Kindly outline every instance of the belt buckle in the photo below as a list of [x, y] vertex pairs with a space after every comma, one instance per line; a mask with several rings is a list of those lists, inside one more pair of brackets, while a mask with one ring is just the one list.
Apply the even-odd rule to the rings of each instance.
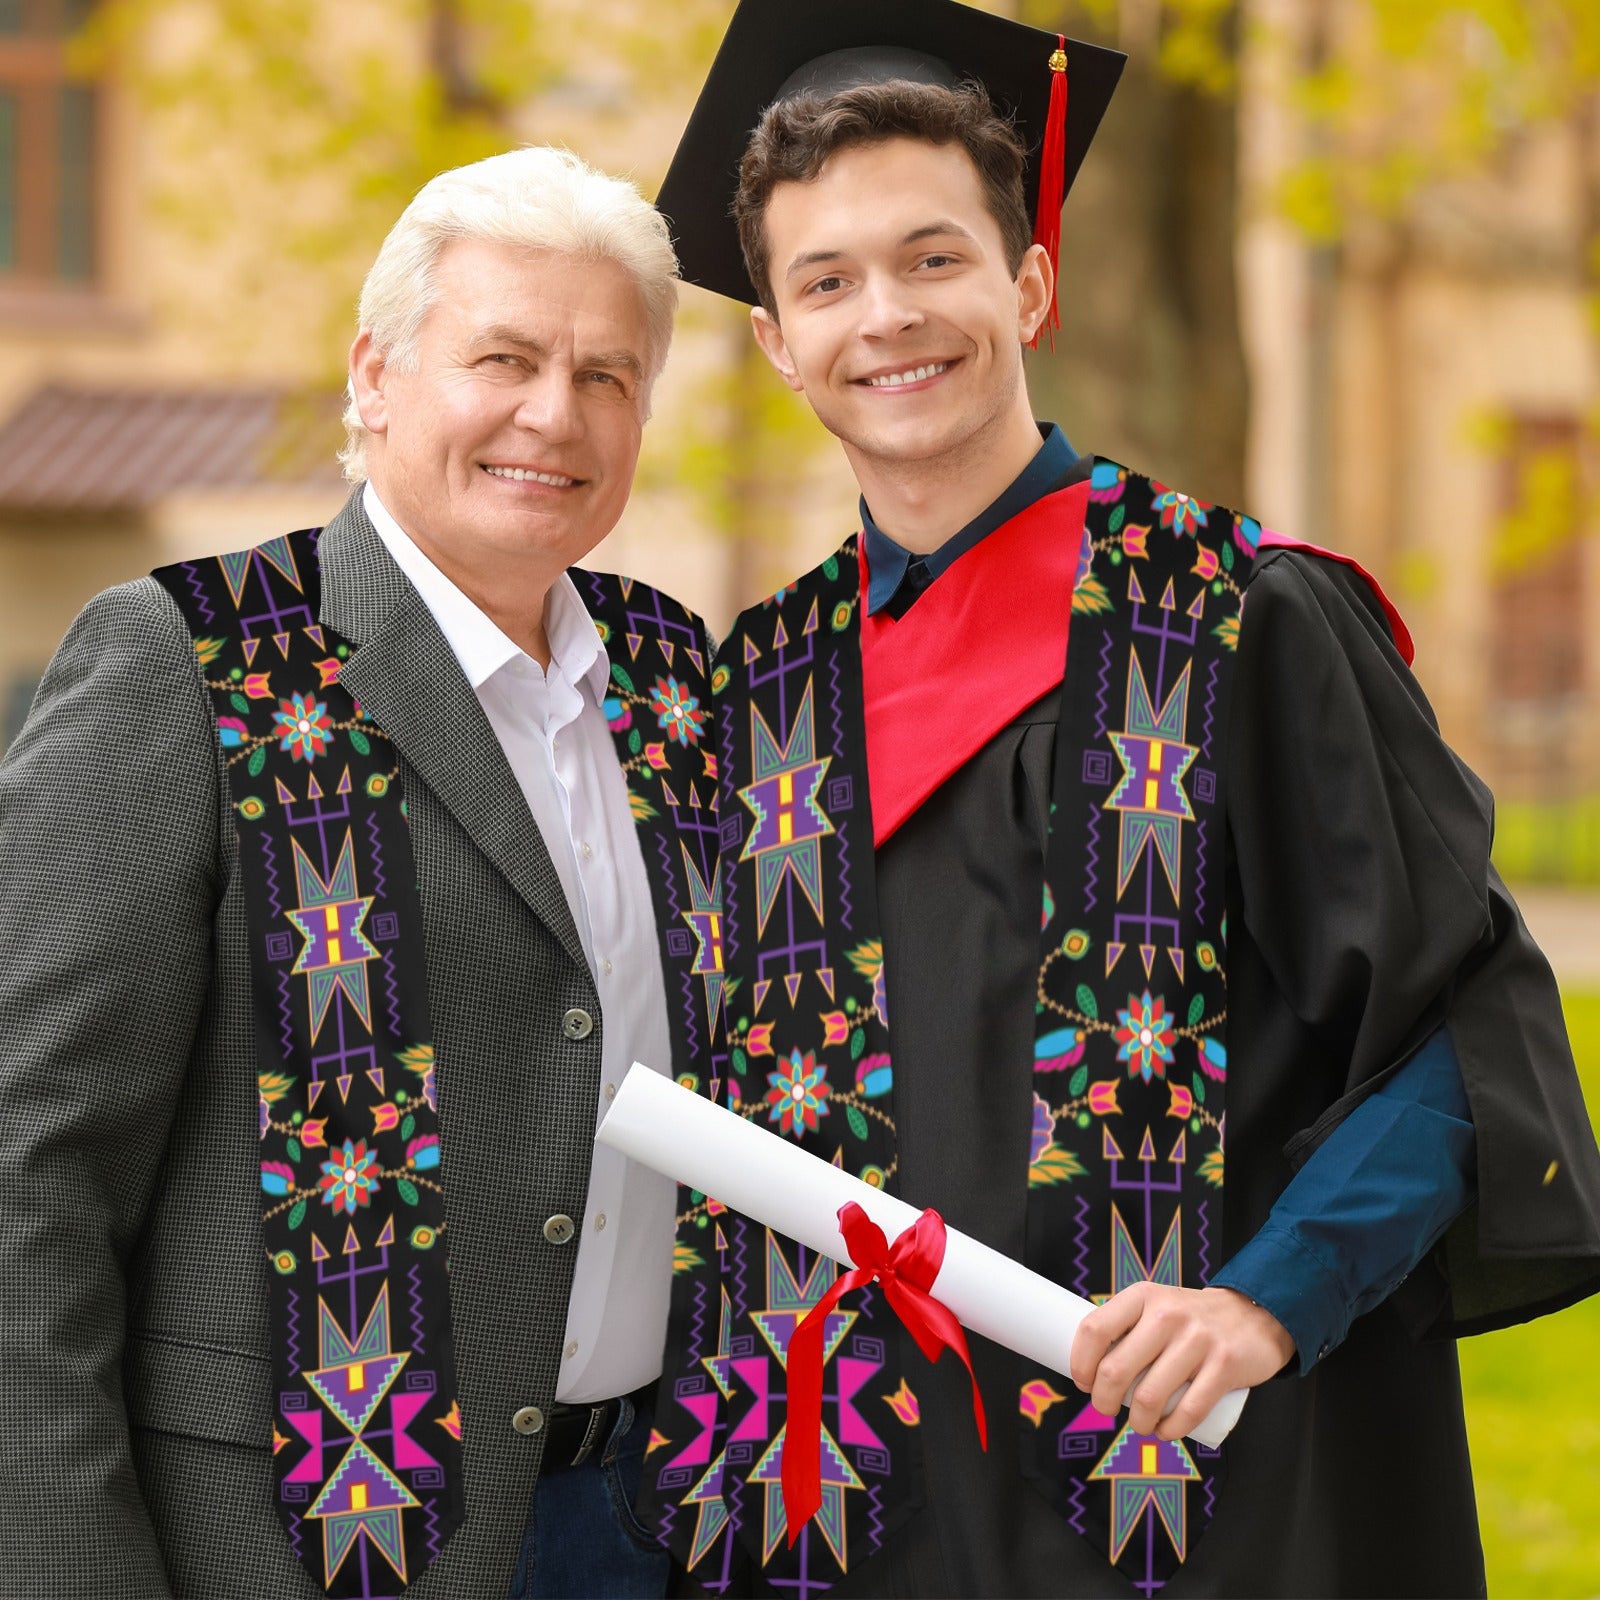
[[589, 1419], [580, 1445], [569, 1464], [574, 1467], [582, 1464], [592, 1453], [598, 1441], [608, 1407], [605, 1401], [590, 1407]]

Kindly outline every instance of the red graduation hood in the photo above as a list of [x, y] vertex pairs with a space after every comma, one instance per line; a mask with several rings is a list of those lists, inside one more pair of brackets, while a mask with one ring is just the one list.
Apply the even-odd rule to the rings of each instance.
[[[867, 763], [876, 846], [881, 846], [930, 795], [1016, 717], [1061, 682], [1066, 655], [1073, 593], [1090, 487], [1084, 480], [1041, 499], [967, 550], [900, 618], [864, 613], [869, 581], [864, 538], [858, 542], [862, 602], [861, 637]], [[1349, 557], [1263, 529], [1259, 547], [1299, 549], [1352, 567], [1370, 585], [1389, 619], [1397, 647], [1409, 665], [1415, 652], [1404, 621], [1372, 576]]]

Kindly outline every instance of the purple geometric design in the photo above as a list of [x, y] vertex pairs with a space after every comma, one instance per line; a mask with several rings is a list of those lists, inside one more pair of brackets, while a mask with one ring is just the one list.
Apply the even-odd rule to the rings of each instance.
[[675, 928], [669, 930], [666, 937], [666, 945], [669, 955], [678, 958], [684, 958], [693, 954], [694, 942], [688, 929]]
[[291, 959], [294, 953], [294, 942], [289, 934], [281, 932], [273, 932], [266, 935], [264, 943], [267, 960], [276, 963]]
[[1086, 785], [1103, 786], [1111, 783], [1113, 771], [1111, 753], [1103, 750], [1091, 749], [1085, 751], [1082, 766], [1082, 780]]
[[373, 917], [370, 927], [371, 935], [377, 940], [387, 942], [398, 938], [400, 933], [399, 918], [395, 912], [380, 912]]
[[191, 588], [196, 606], [206, 626], [214, 626], [216, 619], [216, 614], [209, 602], [206, 588], [200, 579], [198, 564], [186, 562], [181, 566]]
[[853, 778], [849, 773], [830, 779], [827, 786], [827, 809], [832, 810], [847, 810], [852, 808], [854, 803], [854, 789]]
[[1215, 772], [1211, 769], [1195, 768], [1193, 772], [1193, 788], [1195, 799], [1208, 804], [1215, 800], [1217, 792], [1217, 781]]
[[722, 820], [719, 830], [720, 845], [727, 851], [742, 846], [745, 829], [745, 819], [738, 815], [729, 815]]

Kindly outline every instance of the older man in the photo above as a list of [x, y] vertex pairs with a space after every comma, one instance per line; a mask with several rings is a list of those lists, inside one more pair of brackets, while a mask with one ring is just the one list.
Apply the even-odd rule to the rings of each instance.
[[591, 1152], [596, 1119], [630, 1059], [685, 1063], [719, 1002], [711, 764], [700, 748], [708, 693], [702, 628], [683, 608], [637, 584], [570, 570], [622, 513], [675, 309], [675, 263], [663, 224], [633, 189], [555, 151], [528, 149], [443, 175], [421, 191], [386, 241], [365, 286], [350, 367], [348, 474], [361, 486], [329, 527], [166, 570], [93, 599], [70, 631], [0, 772], [0, 1365], [7, 1379], [0, 1587], [5, 1593], [228, 1596], [661, 1594], [668, 1566], [626, 1510], [649, 1432], [671, 1278], [672, 1188]]

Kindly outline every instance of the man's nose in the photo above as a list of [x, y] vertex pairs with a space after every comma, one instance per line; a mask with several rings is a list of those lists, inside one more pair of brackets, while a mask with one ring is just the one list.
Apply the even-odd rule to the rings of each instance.
[[862, 286], [860, 335], [866, 338], [885, 338], [897, 336], [917, 327], [924, 319], [908, 287], [896, 273], [870, 275]]
[[572, 374], [552, 365], [542, 369], [529, 380], [519, 401], [516, 416], [517, 424], [534, 432], [554, 444], [576, 437], [582, 430], [582, 416]]

